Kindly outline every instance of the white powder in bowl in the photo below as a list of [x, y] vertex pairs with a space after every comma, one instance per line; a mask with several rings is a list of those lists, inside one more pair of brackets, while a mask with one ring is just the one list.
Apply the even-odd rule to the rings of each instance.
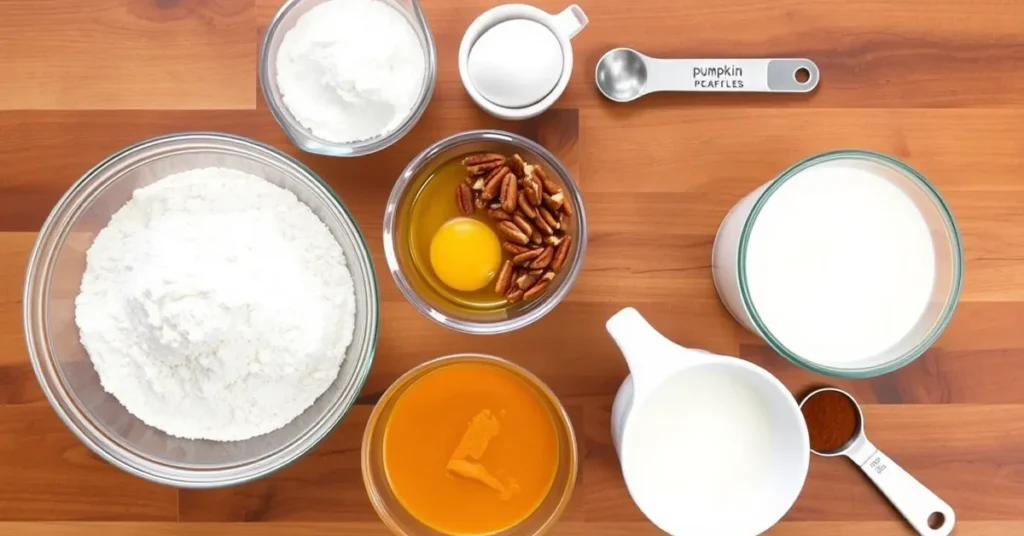
[[323, 222], [292, 193], [255, 176], [224, 168], [203, 168], [172, 175], [137, 191], [97, 236], [87, 253], [87, 264], [76, 305], [76, 320], [82, 340], [105, 390], [143, 422], [177, 437], [226, 441], [243, 440], [279, 429], [301, 414], [334, 382], [353, 335], [355, 308], [354, 285], [341, 248]]
[[298, 18], [294, 27], [285, 34], [276, 57], [277, 84], [285, 106], [295, 119], [316, 136], [335, 143], [345, 143], [378, 137], [397, 129], [412, 112], [423, 86], [426, 63], [424, 51], [410, 22], [394, 8], [379, 0], [330, 0], [314, 7]]

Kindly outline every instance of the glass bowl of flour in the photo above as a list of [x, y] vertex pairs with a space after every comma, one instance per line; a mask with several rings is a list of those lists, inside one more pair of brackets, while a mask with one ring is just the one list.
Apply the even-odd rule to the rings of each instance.
[[352, 215], [327, 185], [303, 165], [275, 149], [244, 138], [215, 133], [186, 133], [151, 139], [122, 150], [91, 169], [64, 194], [44, 224], [29, 261], [24, 299], [25, 331], [31, 360], [41, 387], [58, 415], [85, 445], [112, 464], [141, 478], [177, 487], [207, 488], [233, 485], [257, 479], [295, 461], [330, 433], [355, 401], [371, 367], [378, 334], [379, 297], [369, 249]]
[[436, 84], [437, 64], [435, 44], [424, 14], [417, 0], [290, 0], [281, 7], [267, 29], [260, 51], [259, 78], [263, 94], [274, 117], [291, 141], [303, 151], [330, 156], [354, 157], [379, 151], [395, 143], [412, 129], [426, 109]]

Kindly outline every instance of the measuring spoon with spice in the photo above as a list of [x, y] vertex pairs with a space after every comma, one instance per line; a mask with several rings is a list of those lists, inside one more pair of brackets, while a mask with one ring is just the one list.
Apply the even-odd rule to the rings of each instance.
[[955, 514], [951, 507], [874, 446], [865, 436], [862, 409], [849, 393], [839, 389], [829, 387], [816, 390], [807, 395], [799, 405], [808, 428], [811, 452], [824, 457], [846, 456], [858, 465], [919, 534], [929, 536], [945, 536], [951, 533], [955, 524]]

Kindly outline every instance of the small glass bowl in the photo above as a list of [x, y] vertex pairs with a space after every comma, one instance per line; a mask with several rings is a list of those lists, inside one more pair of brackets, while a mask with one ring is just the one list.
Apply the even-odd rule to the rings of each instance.
[[[499, 334], [519, 329], [537, 321], [552, 310], [567, 295], [580, 271], [587, 244], [587, 225], [582, 197], [569, 172], [552, 153], [538, 144], [519, 135], [497, 130], [480, 130], [460, 133], [441, 140], [423, 151], [408, 164], [393, 188], [385, 210], [383, 238], [386, 258], [390, 271], [403, 295], [421, 312], [433, 320], [456, 331], [474, 334]], [[414, 198], [424, 183], [439, 166], [462, 155], [477, 152], [519, 153], [527, 163], [542, 165], [549, 178], [561, 186], [575, 211], [568, 232], [573, 238], [568, 260], [544, 293], [530, 302], [521, 302], [499, 309], [479, 310], [463, 307], [440, 295], [414, 265], [410, 248], [409, 225]]]
[[403, 507], [390, 488], [383, 460], [384, 430], [396, 403], [405, 391], [419, 379], [441, 368], [455, 363], [476, 362], [496, 365], [505, 368], [531, 384], [549, 407], [551, 413], [555, 418], [558, 431], [559, 453], [558, 467], [550, 491], [535, 511], [518, 524], [490, 536], [536, 536], [548, 532], [565, 510], [575, 488], [578, 469], [578, 449], [571, 421], [557, 397], [541, 380], [525, 369], [502, 358], [481, 354], [456, 354], [434, 359], [419, 365], [404, 374], [386, 390], [372, 412], [363, 436], [361, 458], [363, 480], [371, 503], [385, 525], [397, 536], [448, 536], [418, 521]]
[[[379, 319], [379, 296], [369, 249], [352, 215], [326, 184], [299, 162], [271, 147], [241, 137], [212, 133], [183, 133], [147, 140], [126, 148], [104, 160], [74, 183], [58, 202], [43, 225], [29, 260], [24, 295], [24, 325], [30, 360], [44, 394], [65, 425], [94, 453], [126, 472], [157, 483], [186, 488], [210, 488], [234, 485], [258, 479], [300, 458], [333, 430], [355, 401], [369, 373], [377, 343]], [[86, 253], [98, 232], [107, 225], [112, 215], [130, 199], [134, 191], [174, 173], [205, 167], [224, 167], [251, 173], [294, 193], [327, 227], [341, 246], [355, 283], [356, 314], [354, 334], [337, 378], [314, 403], [285, 427], [244, 441], [223, 442], [175, 438], [140, 421], [104, 390], [80, 338], [75, 318], [75, 304], [86, 263]]]
[[278, 11], [265, 32], [260, 51], [259, 62], [259, 78], [262, 91], [272, 114], [290, 140], [298, 147], [307, 152], [329, 156], [354, 157], [377, 152], [395, 143], [412, 129], [425, 111], [436, 85], [437, 69], [436, 47], [426, 18], [417, 0], [381, 0], [405, 16], [419, 38], [425, 57], [424, 78], [418, 99], [405, 121], [396, 128], [382, 136], [346, 143], [336, 143], [316, 136], [294, 118], [285, 105], [277, 85], [277, 54], [284, 37], [295, 25], [298, 18], [326, 0], [289, 0]]

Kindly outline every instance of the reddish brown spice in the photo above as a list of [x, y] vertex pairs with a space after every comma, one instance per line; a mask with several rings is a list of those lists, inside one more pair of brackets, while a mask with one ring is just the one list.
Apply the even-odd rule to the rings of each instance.
[[808, 427], [811, 449], [820, 453], [833, 453], [841, 449], [849, 443], [858, 432], [860, 424], [859, 413], [853, 401], [844, 393], [832, 390], [824, 390], [813, 394], [802, 403], [801, 410]]

